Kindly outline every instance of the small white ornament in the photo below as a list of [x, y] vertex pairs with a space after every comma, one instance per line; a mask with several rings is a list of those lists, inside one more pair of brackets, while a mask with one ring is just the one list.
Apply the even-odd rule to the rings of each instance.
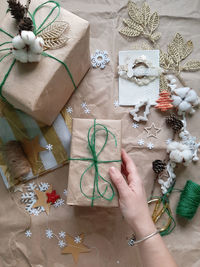
[[65, 238], [66, 234], [66, 232], [62, 231], [59, 233], [59, 237], [61, 238]]
[[66, 247], [66, 242], [62, 240], [59, 240], [58, 245], [61, 249], [62, 248]]
[[90, 113], [90, 109], [89, 108], [85, 108], [84, 110], [85, 114], [89, 114]]
[[91, 57], [91, 61], [93, 68], [97, 68], [100, 67], [100, 69], [104, 69], [106, 65], [107, 64], [111, 61], [110, 60], [108, 56], [108, 52], [107, 51], [103, 51], [97, 50], [96, 51]]
[[32, 232], [29, 230], [28, 229], [25, 233], [26, 237], [31, 237], [32, 236]]
[[50, 229], [48, 229], [44, 232], [46, 233], [46, 237], [50, 239], [54, 238], [53, 237], [53, 231]]
[[81, 105], [81, 106], [83, 109], [87, 107], [87, 106], [86, 102], [82, 102]]
[[81, 243], [82, 238], [80, 236], [76, 236], [74, 239], [74, 242], [78, 244], [79, 243]]
[[49, 152], [53, 150], [53, 145], [52, 144], [48, 144], [47, 146], [46, 144], [46, 148], [45, 146], [46, 150], [50, 151]]
[[54, 204], [55, 209], [56, 208], [61, 206], [65, 204], [65, 201], [64, 200], [60, 198], [59, 200], [58, 198]]
[[114, 103], [115, 108], [119, 107], [119, 101], [117, 100], [115, 100]]
[[151, 150], [154, 148], [154, 144], [150, 142], [147, 144], [148, 149]]
[[50, 185], [48, 183], [42, 182], [39, 184], [38, 183], [38, 187], [40, 191], [44, 192], [48, 189]]
[[73, 111], [72, 107], [70, 106], [66, 108], [67, 113], [70, 113], [70, 115]]
[[137, 123], [133, 123], [132, 126], [134, 129], [138, 128], [139, 126], [139, 124]]
[[[135, 108], [134, 109], [130, 111], [130, 113], [133, 117], [133, 120], [138, 121], [136, 122], [142, 121], [146, 121], [148, 120], [147, 115], [149, 115], [150, 111], [150, 106], [152, 105], [148, 102], [150, 101], [142, 101], [136, 105], [135, 104]], [[144, 115], [142, 116], [138, 116], [138, 114], [137, 114], [142, 106], [146, 106], [145, 107]]]
[[144, 141], [145, 140], [141, 139], [139, 140], [138, 141], [138, 145], [143, 146], [144, 145]]
[[66, 197], [68, 193], [67, 189], [64, 189], [63, 193]]

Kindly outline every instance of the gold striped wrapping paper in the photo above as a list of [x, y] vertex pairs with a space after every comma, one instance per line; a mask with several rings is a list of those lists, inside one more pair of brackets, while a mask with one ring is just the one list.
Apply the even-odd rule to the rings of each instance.
[[[44, 147], [49, 144], [53, 145], [52, 151], [47, 150], [39, 153], [37, 164], [33, 166], [31, 172], [27, 176], [23, 178], [23, 182], [37, 177], [40, 175], [50, 171], [59, 167], [66, 163], [70, 154], [71, 126], [72, 121], [70, 115], [66, 112], [66, 108], [63, 109], [54, 122], [51, 126], [44, 126], [37, 122], [30, 116], [20, 111], [13, 108], [9, 105], [5, 105], [1, 110], [0, 115], [0, 146], [12, 140], [21, 140], [25, 138], [33, 138], [39, 134], [40, 144], [43, 148]], [[1, 152], [0, 155], [0, 174], [2, 177], [5, 185], [8, 189], [19, 183], [21, 181], [12, 179], [8, 169], [4, 161]]]

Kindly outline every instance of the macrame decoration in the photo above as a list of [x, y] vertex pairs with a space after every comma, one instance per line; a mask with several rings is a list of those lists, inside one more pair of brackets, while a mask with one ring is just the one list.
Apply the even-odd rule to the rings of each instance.
[[[149, 115], [150, 111], [150, 106], [151, 106], [149, 102], [147, 101], [142, 101], [136, 105], [135, 104], [135, 108], [134, 109], [130, 111], [130, 113], [133, 117], [133, 120], [138, 122], [141, 121], [146, 121], [144, 122], [148, 121], [148, 117], [147, 116]], [[143, 107], [144, 105], [145, 109], [143, 116], [142, 115], [138, 115], [138, 111], [139, 112], [141, 107]]]
[[155, 12], [151, 14], [149, 5], [148, 5], [146, 1], [142, 6], [143, 7], [139, 7], [133, 2], [129, 1], [128, 6], [128, 14], [130, 18], [122, 20], [124, 21], [125, 27], [122, 27], [119, 31], [121, 34], [129, 38], [135, 37], [140, 35], [143, 36], [149, 40], [154, 44], [158, 41], [161, 36], [161, 33], [154, 31], [158, 28], [159, 24], [159, 17], [157, 13], [158, 12]]

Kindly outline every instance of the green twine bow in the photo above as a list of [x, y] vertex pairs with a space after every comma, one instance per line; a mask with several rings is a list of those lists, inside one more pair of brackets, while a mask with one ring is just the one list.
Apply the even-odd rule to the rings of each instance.
[[[120, 160], [103, 161], [98, 159], [100, 155], [103, 151], [106, 145], [107, 145], [109, 134], [111, 134], [115, 141], [115, 147], [117, 147], [117, 141], [115, 136], [112, 132], [108, 130], [106, 126], [102, 125], [103, 124], [96, 123], [96, 119], [94, 119], [94, 124], [89, 128], [87, 137], [88, 145], [92, 158], [70, 158], [69, 160], [87, 161], [91, 162], [91, 163], [82, 174], [80, 180], [80, 190], [81, 192], [86, 198], [91, 199], [91, 206], [95, 205], [94, 204], [94, 200], [100, 198], [102, 198], [109, 201], [112, 201], [115, 195], [115, 192], [111, 183], [107, 180], [99, 173], [99, 169], [98, 165], [103, 163], [120, 162], [122, 161]], [[93, 166], [95, 169], [94, 182], [93, 187], [93, 191], [92, 196], [87, 195], [83, 190], [82, 185], [85, 175]], [[103, 131], [105, 135], [105, 140], [103, 145], [99, 152], [97, 154], [96, 147], [96, 143], [97, 133], [101, 132], [102, 131]], [[102, 192], [100, 192], [99, 185], [99, 180], [102, 180], [107, 184], [105, 190]], [[108, 189], [109, 188], [110, 188], [112, 193], [110, 197], [106, 197], [105, 195]]]
[[[29, 14], [33, 22], [34, 28], [34, 34], [37, 35], [40, 33], [49, 26], [59, 17], [60, 13], [60, 5], [58, 2], [51, 0], [49, 0], [40, 5], [34, 10], [33, 14], [32, 15], [29, 11]], [[35, 17], [38, 11], [47, 4], [48, 4], [51, 3], [55, 5], [43, 21], [39, 26], [38, 28], [37, 28], [35, 20]], [[11, 64], [2, 81], [0, 84], [0, 99], [1, 97], [3, 101], [8, 102], [2, 94], [3, 87], [10, 73], [16, 62], [16, 59], [14, 59]], [[72, 75], [68, 67], [64, 62], [53, 56], [45, 52], [42, 53], [43, 56], [48, 57], [57, 61], [63, 65], [67, 71], [68, 74], [72, 82], [75, 89], [77, 88]], [[0, 49], [0, 52], [9, 50], [9, 53], [0, 58], [0, 62], [1, 62], [8, 56], [12, 54], [12, 52], [10, 52], [10, 48], [2, 48], [4, 49]], [[51, 21], [45, 26], [44, 26], [47, 21], [51, 16], [56, 8], [58, 11], [54, 19]], [[12, 35], [1, 28], [0, 27], [0, 31], [11, 38], [15, 37], [13, 36]], [[5, 42], [0, 44], [0, 47], [5, 45], [6, 44], [10, 44], [13, 42]]]

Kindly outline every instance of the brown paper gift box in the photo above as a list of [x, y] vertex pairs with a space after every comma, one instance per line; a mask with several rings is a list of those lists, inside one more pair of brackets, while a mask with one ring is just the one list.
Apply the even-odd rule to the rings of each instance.
[[[42, 56], [40, 63], [28, 63], [24, 64], [19, 62], [16, 63], [8, 77], [2, 91], [3, 96], [15, 107], [29, 114], [37, 120], [49, 125], [51, 125], [75, 89], [73, 84], [66, 70], [62, 64], [50, 58]], [[57, 20], [58, 21], [65, 21], [69, 23], [69, 29], [66, 33], [68, 40], [65, 47], [54, 50], [47, 50], [48, 53], [66, 63], [77, 87], [90, 67], [90, 62], [89, 39], [90, 35], [89, 28], [89, 22], [61, 8], [61, 13]], [[15, 21], [9, 12], [5, 17], [0, 26], [2, 28], [14, 36], [17, 35], [17, 31]], [[35, 16], [37, 28], [48, 14], [52, 7], [50, 3], [49, 5], [41, 8], [38, 15]], [[1, 81], [13, 60], [13, 56], [9, 56], [0, 64]], [[45, 1], [32, 1], [30, 7], [31, 13], [40, 4]], [[9, 37], [0, 32], [1, 42], [10, 41]]]
[[[91, 199], [87, 198], [81, 191], [80, 185], [80, 181], [82, 174], [86, 171], [84, 176], [82, 182], [82, 189], [85, 194], [90, 197], [93, 196], [94, 183], [95, 177], [95, 166], [92, 166], [90, 169], [86, 170], [92, 163], [92, 161], [76, 160], [70, 160], [68, 183], [67, 205], [88, 206], [117, 207], [118, 207], [118, 199], [117, 192], [112, 184], [115, 194], [114, 198], [110, 201], [107, 200], [101, 197], [94, 200], [93, 205]], [[73, 119], [72, 137], [71, 148], [71, 159], [81, 159], [92, 158], [91, 152], [90, 152], [88, 144], [88, 131], [90, 127], [94, 125], [94, 119]], [[121, 159], [121, 120], [96, 120], [96, 129], [100, 129], [100, 125], [99, 127], [98, 124], [102, 124], [110, 131], [115, 135], [117, 143], [115, 147], [115, 140], [111, 134], [108, 135], [107, 143], [99, 156], [97, 160], [102, 161], [112, 161]], [[114, 166], [120, 170], [121, 166], [121, 162], [109, 162], [105, 163], [101, 163], [97, 164], [99, 170], [99, 174], [105, 179], [110, 182], [111, 182], [109, 174], [109, 167]], [[105, 131], [99, 130], [96, 135], [96, 154], [100, 151], [105, 141]], [[99, 190], [102, 194], [108, 184], [99, 177]], [[104, 196], [108, 198], [112, 195], [112, 191], [109, 185], [107, 191]], [[96, 196], [100, 196], [97, 191], [97, 186], [95, 186], [95, 192]], [[93, 134], [93, 128], [90, 133]]]

